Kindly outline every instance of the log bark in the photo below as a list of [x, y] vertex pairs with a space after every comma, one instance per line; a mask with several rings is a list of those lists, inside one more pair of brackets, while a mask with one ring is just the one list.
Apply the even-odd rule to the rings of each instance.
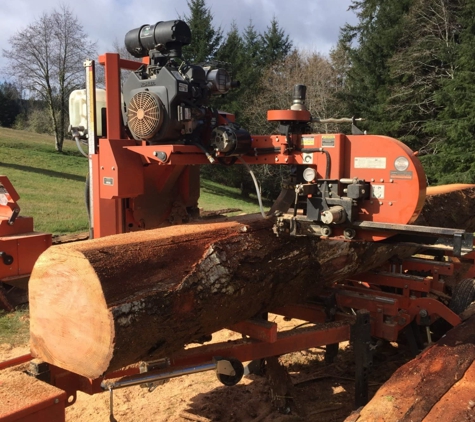
[[105, 373], [144, 359], [168, 356], [193, 340], [276, 307], [301, 302], [310, 296], [318, 294], [324, 286], [378, 266], [393, 257], [405, 257], [414, 253], [418, 245], [323, 240], [306, 238], [276, 238], [271, 229], [271, 223], [256, 216], [246, 216], [237, 221], [177, 226], [50, 247], [38, 260], [30, 279], [30, 345], [32, 354], [45, 361], [90, 378], [96, 378]]
[[427, 187], [427, 195], [425, 203], [420, 215], [415, 224], [437, 227], [441, 227], [463, 229], [469, 232], [475, 232], [475, 185], [467, 184], [454, 184], [452, 185], [447, 185], [431, 187]]
[[371, 401], [360, 412], [356, 419], [354, 415], [347, 421], [369, 422], [418, 421], [431, 422], [475, 420], [475, 315], [451, 330], [440, 340], [417, 357], [398, 369], [393, 375], [378, 391]]

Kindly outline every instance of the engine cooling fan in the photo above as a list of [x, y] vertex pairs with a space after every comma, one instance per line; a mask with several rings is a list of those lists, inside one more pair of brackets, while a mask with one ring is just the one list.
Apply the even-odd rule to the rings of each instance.
[[130, 101], [127, 112], [127, 119], [129, 128], [136, 139], [148, 139], [153, 138], [160, 129], [163, 121], [164, 109], [163, 103], [157, 95], [151, 92], [143, 91], [134, 95]]

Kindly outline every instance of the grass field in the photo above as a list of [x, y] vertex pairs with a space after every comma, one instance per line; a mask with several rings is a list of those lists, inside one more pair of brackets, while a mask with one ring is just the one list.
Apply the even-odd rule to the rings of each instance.
[[[63, 154], [55, 151], [53, 137], [9, 129], [0, 127], [0, 174], [8, 176], [20, 197], [21, 215], [34, 217], [35, 230], [56, 234], [63, 234], [87, 231], [88, 225], [84, 197], [85, 180], [88, 170], [88, 160], [78, 152], [74, 142], [66, 140]], [[240, 195], [238, 190], [217, 184], [203, 179], [199, 206], [208, 211], [226, 208], [239, 208], [245, 213], [258, 212], [257, 199], [244, 200]]]

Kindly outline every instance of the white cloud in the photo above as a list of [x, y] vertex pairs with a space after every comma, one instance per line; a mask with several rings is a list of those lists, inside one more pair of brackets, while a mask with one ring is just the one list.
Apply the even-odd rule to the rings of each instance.
[[[291, 2], [287, 0], [207, 0], [206, 5], [210, 7], [214, 18], [214, 23], [226, 32], [234, 19], [239, 29], [245, 29], [251, 20], [257, 32], [264, 32], [274, 16], [293, 42], [294, 46], [323, 53], [327, 53], [336, 44], [340, 27], [347, 22], [354, 23], [356, 19], [353, 13], [347, 10], [351, 0], [303, 0]], [[91, 40], [97, 41], [98, 53], [109, 52], [115, 39], [122, 43], [126, 32], [143, 24], [152, 24], [162, 20], [171, 20], [189, 12], [186, 0], [162, 0], [158, 2], [147, 2], [135, 0], [63, 0], [62, 3], [69, 7], [78, 18]], [[1, 27], [0, 36], [0, 49], [9, 49], [8, 39], [23, 28], [32, 23], [44, 12], [48, 13], [62, 4], [56, 0], [15, 0], [2, 3], [0, 18]], [[5, 58], [0, 56], [0, 69], [7, 64]], [[77, 57], [82, 61], [84, 57]], [[23, 54], [20, 50], [17, 54]]]

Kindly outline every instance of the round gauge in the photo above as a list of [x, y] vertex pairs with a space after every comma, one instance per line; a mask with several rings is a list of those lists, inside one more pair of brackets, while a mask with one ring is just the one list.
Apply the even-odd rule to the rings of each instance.
[[308, 167], [303, 172], [303, 177], [305, 181], [310, 182], [316, 178], [316, 172], [314, 168]]
[[394, 165], [397, 171], [406, 171], [409, 166], [409, 160], [405, 157], [401, 156], [395, 159]]

